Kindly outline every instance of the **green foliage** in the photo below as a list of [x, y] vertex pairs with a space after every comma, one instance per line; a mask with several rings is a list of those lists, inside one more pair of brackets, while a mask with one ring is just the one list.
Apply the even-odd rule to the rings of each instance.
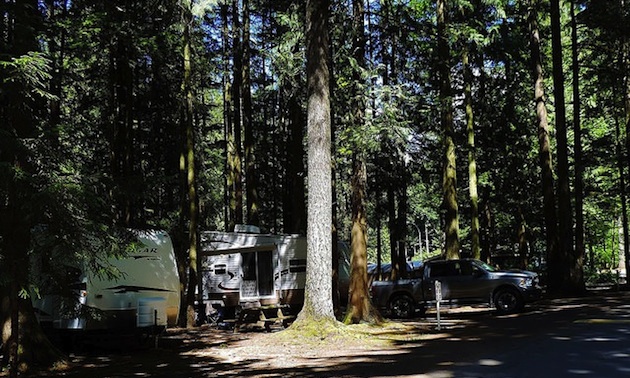
[[46, 58], [44, 54], [32, 51], [19, 57], [15, 57], [8, 61], [0, 61], [0, 72], [4, 71], [3, 74], [3, 80], [4, 84], [16, 84], [25, 89], [23, 93], [28, 100], [33, 101], [37, 99], [42, 99], [51, 100], [56, 98], [46, 90], [48, 82], [51, 78], [50, 72], [50, 60]]

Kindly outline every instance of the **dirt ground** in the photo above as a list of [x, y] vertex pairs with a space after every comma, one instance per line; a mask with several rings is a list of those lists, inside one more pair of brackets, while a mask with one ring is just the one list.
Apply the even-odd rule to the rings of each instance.
[[499, 353], [504, 353], [524, 339], [531, 338], [582, 317], [601, 317], [616, 307], [630, 302], [630, 293], [616, 292], [582, 298], [550, 300], [531, 306], [522, 314], [507, 316], [496, 316], [491, 310], [467, 307], [442, 311], [438, 330], [437, 314], [431, 310], [425, 317], [401, 322], [388, 322], [378, 327], [368, 325], [340, 326], [339, 330], [325, 335], [299, 336], [278, 324], [273, 326], [270, 333], [261, 327], [249, 326], [237, 332], [207, 326], [194, 329], [170, 329], [158, 339], [157, 348], [151, 338], [142, 347], [128, 340], [106, 335], [71, 352], [69, 367], [52, 372], [38, 372], [33, 376], [84, 377], [355, 377], [425, 377], [429, 375], [414, 373], [431, 370], [438, 366], [450, 366], [462, 359], [471, 358], [482, 349], [486, 353], [494, 348]]
[[371, 354], [388, 353], [396, 341], [408, 342], [413, 339], [429, 339], [431, 334], [428, 323], [420, 322], [388, 322], [378, 327], [368, 325], [340, 326], [339, 330], [325, 335], [308, 337], [295, 335], [290, 328], [286, 329], [280, 324], [271, 326], [271, 333], [256, 325], [246, 325], [238, 331], [207, 326], [194, 329], [170, 329], [157, 340], [157, 348], [153, 339], [148, 339], [141, 345], [137, 345], [136, 340], [126, 339], [119, 340], [119, 336], [102, 335], [84, 342], [69, 354], [71, 364], [56, 371], [37, 372], [29, 375], [36, 376], [85, 377], [239, 377], [247, 376], [266, 377], [307, 376], [336, 376], [332, 372], [340, 356], [349, 359], [362, 359]]

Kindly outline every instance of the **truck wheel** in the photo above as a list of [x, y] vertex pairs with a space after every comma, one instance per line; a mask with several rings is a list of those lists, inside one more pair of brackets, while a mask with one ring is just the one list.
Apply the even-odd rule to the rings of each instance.
[[397, 318], [409, 318], [413, 317], [415, 309], [414, 302], [412, 298], [405, 294], [397, 295], [390, 300], [389, 307], [389, 312], [392, 317]]
[[514, 289], [507, 288], [503, 288], [498, 290], [494, 296], [494, 303], [498, 313], [501, 314], [509, 314], [518, 312], [522, 310], [524, 306], [523, 300], [518, 292]]

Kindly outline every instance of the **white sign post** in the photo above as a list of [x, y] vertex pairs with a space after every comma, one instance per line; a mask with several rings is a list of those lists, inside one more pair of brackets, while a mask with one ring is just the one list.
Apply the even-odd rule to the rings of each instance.
[[435, 283], [435, 297], [436, 301], [437, 321], [437, 330], [441, 330], [440, 308], [440, 303], [442, 299], [441, 282], [436, 280]]

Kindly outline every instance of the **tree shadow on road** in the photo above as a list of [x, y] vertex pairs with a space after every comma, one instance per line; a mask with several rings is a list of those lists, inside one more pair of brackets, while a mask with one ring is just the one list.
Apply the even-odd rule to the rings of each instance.
[[[115, 349], [99, 348], [71, 353], [73, 364], [68, 370], [35, 374], [43, 376], [88, 377], [370, 377], [498, 377], [559, 376], [624, 376], [630, 372], [629, 356], [630, 320], [630, 295], [626, 292], [608, 292], [580, 298], [546, 300], [528, 308], [521, 314], [498, 316], [488, 309], [468, 309], [450, 310], [442, 314], [442, 328], [438, 330], [435, 315], [429, 312], [425, 318], [389, 323], [382, 327], [356, 326], [354, 341], [338, 340], [323, 340], [317, 345], [298, 340], [280, 341], [271, 334], [255, 330], [239, 333], [208, 328], [189, 330], [171, 330], [159, 340], [157, 349], [151, 346], [128, 348], [124, 345], [115, 345]], [[555, 367], [542, 370], [542, 363], [551, 363]]]

